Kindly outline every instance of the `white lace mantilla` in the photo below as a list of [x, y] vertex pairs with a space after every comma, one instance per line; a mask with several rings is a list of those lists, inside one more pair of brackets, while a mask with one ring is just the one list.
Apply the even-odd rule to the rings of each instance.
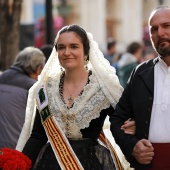
[[53, 76], [48, 79], [46, 87], [47, 87], [47, 92], [49, 103], [49, 108], [51, 112], [55, 117], [63, 131], [68, 138], [82, 138], [82, 133], [81, 135], [80, 129], [85, 129], [83, 128], [89, 127], [89, 125], [92, 119], [98, 118], [100, 115], [101, 110], [108, 108], [110, 105], [110, 103], [106, 97], [101, 89], [101, 88], [94, 75], [93, 74], [88, 78], [90, 79], [90, 83], [85, 86], [82, 95], [78, 96], [74, 101], [74, 104], [72, 108], [68, 109], [66, 104], [63, 102], [62, 98], [59, 93], [59, 83], [60, 77], [59, 75], [56, 81], [56, 76]]
[[[48, 95], [51, 103], [50, 108], [51, 112], [53, 113], [60, 124], [64, 132], [68, 134], [68, 129], [72, 137], [81, 137], [80, 129], [84, 128], [89, 126], [90, 121], [98, 117], [101, 110], [108, 107], [109, 107], [110, 103], [114, 109], [122, 93], [123, 89], [120, 84], [117, 76], [114, 67], [110, 66], [109, 62], [105, 59], [103, 54], [100, 50], [96, 41], [94, 41], [91, 33], [87, 33], [90, 45], [89, 58], [88, 68], [92, 69], [92, 73], [96, 76], [95, 77], [91, 76], [90, 78], [91, 80], [90, 84], [86, 86], [82, 95], [82, 96], [78, 97], [75, 101], [74, 107], [68, 111], [64, 104], [61, 100], [60, 96], [57, 92], [58, 88], [58, 84], [55, 82], [59, 82], [59, 78], [54, 80], [55, 78], [50, 76], [53, 74], [60, 75], [60, 66], [58, 58], [58, 54], [54, 46], [53, 50], [46, 64], [41, 73], [38, 77], [38, 81], [32, 86], [29, 92], [27, 103], [26, 114], [25, 122], [17, 145], [17, 150], [21, 151], [30, 135], [31, 134], [35, 116], [35, 100], [39, 91], [43, 84], [45, 84], [46, 78], [51, 77], [50, 79], [48, 85]], [[57, 42], [60, 32], [58, 32], [56, 39]], [[66, 123], [69, 118], [73, 121], [69, 121], [69, 124]], [[51, 97], [53, 92], [56, 96]]]

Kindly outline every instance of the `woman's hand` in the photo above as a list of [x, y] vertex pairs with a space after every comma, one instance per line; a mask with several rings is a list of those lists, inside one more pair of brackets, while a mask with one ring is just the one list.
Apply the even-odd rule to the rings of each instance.
[[130, 134], [134, 135], [136, 130], [135, 121], [133, 120], [130, 119], [132, 118], [129, 119], [126, 121], [124, 123], [121, 127], [121, 130], [125, 131], [124, 132], [124, 133], [129, 134]]

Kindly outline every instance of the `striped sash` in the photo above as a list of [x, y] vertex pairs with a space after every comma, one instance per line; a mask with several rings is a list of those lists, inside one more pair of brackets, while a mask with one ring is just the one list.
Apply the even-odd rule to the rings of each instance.
[[109, 149], [112, 156], [112, 158], [114, 161], [116, 168], [116, 170], [124, 170], [123, 166], [122, 165], [116, 152], [111, 143], [105, 136], [103, 132], [101, 132], [100, 135], [99, 140], [105, 147]]
[[60, 166], [62, 170], [84, 170], [79, 160], [75, 154], [68, 140], [60, 127], [58, 123], [54, 117], [51, 113], [48, 107], [48, 99], [45, 85], [43, 85], [39, 92], [39, 96], [37, 98], [37, 105], [39, 110], [42, 123], [46, 132], [48, 138], [52, 147], [53, 151]]
[[72, 148], [69, 143], [66, 137], [63, 133], [58, 123], [54, 118], [53, 116], [49, 116], [47, 120], [43, 123], [45, 130], [49, 140], [54, 152], [57, 159], [62, 170], [83, 170], [83, 168], [77, 157], [72, 149]]
[[[37, 104], [40, 114], [41, 120], [51, 145], [54, 153], [59, 164], [62, 170], [84, 170], [79, 160], [73, 150], [67, 138], [60, 127], [60, 126], [54, 117], [51, 113], [48, 107], [48, 99], [45, 86], [44, 86], [40, 89], [39, 93], [39, 97], [37, 99]], [[100, 142], [102, 142], [105, 147], [109, 149], [116, 167], [116, 170], [123, 170], [123, 168], [115, 150], [112, 145], [109, 141], [110, 140], [106, 139], [104, 133], [101, 133], [99, 138]]]

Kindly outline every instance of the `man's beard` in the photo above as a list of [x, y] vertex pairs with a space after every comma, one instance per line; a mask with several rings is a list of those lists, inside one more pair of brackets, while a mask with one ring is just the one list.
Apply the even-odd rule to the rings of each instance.
[[[162, 57], [165, 57], [170, 56], [170, 44], [170, 39], [163, 38], [159, 40], [155, 46], [155, 49], [158, 54]], [[169, 45], [166, 45], [166, 46], [163, 44], [160, 43], [165, 43], [163, 42], [168, 43], [169, 43]]]

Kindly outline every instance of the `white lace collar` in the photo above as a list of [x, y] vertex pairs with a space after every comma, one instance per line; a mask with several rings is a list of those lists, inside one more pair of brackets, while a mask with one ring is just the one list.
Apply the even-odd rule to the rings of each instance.
[[62, 129], [65, 133], [68, 138], [78, 138], [82, 137], [80, 130], [85, 128], [88, 127], [91, 120], [96, 118], [100, 116], [101, 109], [102, 110], [108, 108], [110, 105], [110, 103], [102, 91], [100, 86], [94, 74], [93, 74], [89, 77], [90, 81], [89, 84], [87, 84], [84, 88], [82, 95], [79, 96], [75, 99], [74, 104], [72, 108], [68, 109], [66, 104], [63, 101], [61, 96], [59, 92], [59, 88], [60, 76], [58, 76], [56, 81], [56, 76], [52, 76], [48, 78], [47, 85], [47, 91], [49, 103], [49, 108], [51, 112], [56, 118], [60, 125]]

